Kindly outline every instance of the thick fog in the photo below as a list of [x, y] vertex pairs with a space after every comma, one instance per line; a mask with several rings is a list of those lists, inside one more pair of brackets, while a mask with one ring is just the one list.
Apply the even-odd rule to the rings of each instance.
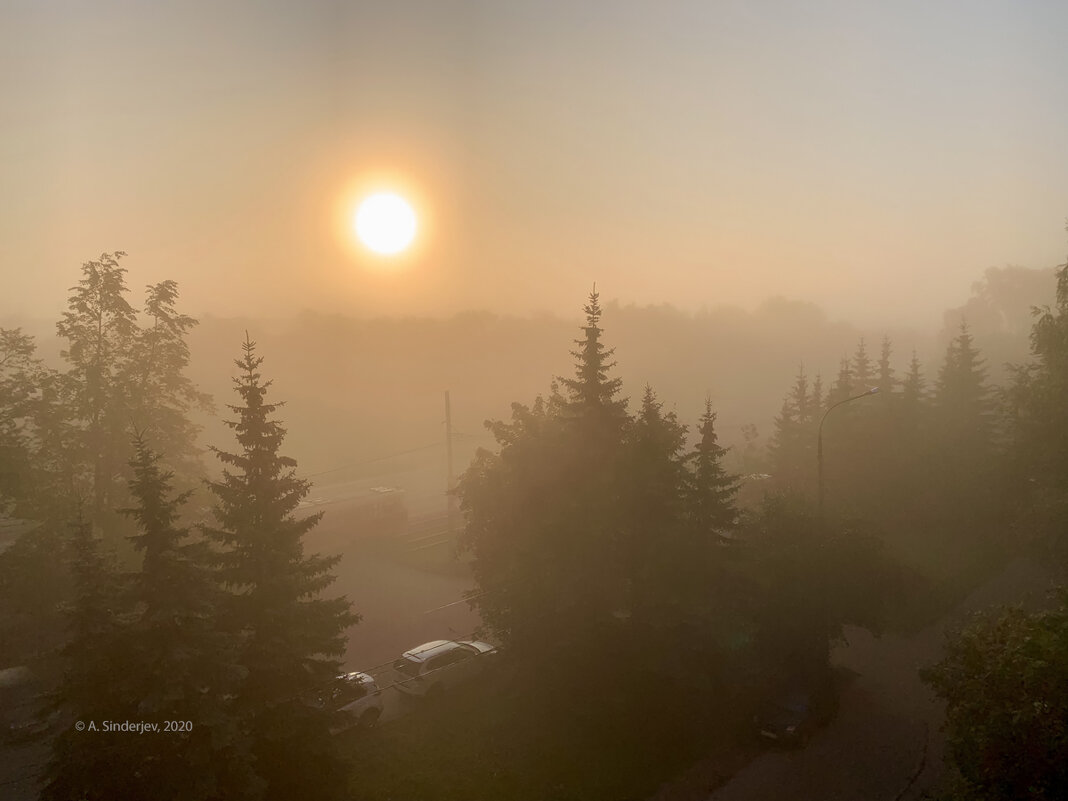
[[0, 797], [14, 801], [112, 800], [747, 801], [780, 797], [968, 801], [1068, 799], [1068, 282], [1063, 221], [1068, 209], [1068, 5], [1010, 4], [589, 0], [579, 3], [464, 0], [0, 3], [0, 752]]

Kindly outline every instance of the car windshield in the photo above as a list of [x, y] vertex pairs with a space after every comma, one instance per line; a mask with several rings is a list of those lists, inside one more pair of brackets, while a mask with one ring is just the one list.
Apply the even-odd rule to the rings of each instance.
[[393, 664], [393, 668], [399, 672], [405, 675], [414, 677], [419, 675], [420, 663], [404, 658], [396, 660]]

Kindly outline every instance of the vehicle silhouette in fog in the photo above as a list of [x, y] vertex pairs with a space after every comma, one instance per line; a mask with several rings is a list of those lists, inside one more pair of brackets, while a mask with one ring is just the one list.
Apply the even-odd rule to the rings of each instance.
[[409, 696], [435, 698], [449, 688], [474, 678], [484, 669], [487, 656], [496, 653], [496, 648], [491, 644], [477, 640], [461, 641], [436, 640], [426, 643], [408, 651], [392, 664], [401, 677], [396, 686], [399, 691]]

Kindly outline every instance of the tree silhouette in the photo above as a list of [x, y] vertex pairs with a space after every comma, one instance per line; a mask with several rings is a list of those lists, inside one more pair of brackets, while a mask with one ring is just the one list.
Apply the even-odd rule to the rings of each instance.
[[[130, 610], [124, 607], [125, 596], [123, 583], [111, 556], [102, 550], [88, 520], [80, 519], [70, 526], [69, 552], [73, 599], [67, 610], [68, 639], [61, 652], [63, 678], [50, 698], [51, 709], [65, 713], [64, 720], [95, 721], [99, 726], [104, 720], [126, 720], [133, 702], [129, 688], [118, 678], [124, 675], [126, 651], [123, 647], [122, 633], [129, 620]], [[129, 734], [103, 731], [80, 731], [70, 725], [58, 734], [52, 744], [52, 756], [45, 770], [45, 782], [41, 794], [42, 801], [67, 801], [72, 798], [100, 801], [109, 799], [139, 797], [136, 777], [126, 770], [125, 749], [129, 744]]]
[[125, 269], [119, 265], [125, 253], [118, 251], [83, 264], [81, 281], [72, 290], [67, 310], [56, 327], [58, 335], [68, 342], [60, 354], [70, 365], [61, 383], [68, 412], [78, 423], [78, 434], [67, 457], [86, 467], [80, 479], [88, 485], [90, 523], [100, 531], [107, 525], [109, 531], [115, 532], [114, 509], [122, 495], [122, 472], [128, 440], [129, 385], [123, 380], [130, 372], [137, 333], [136, 311], [126, 299]]
[[1068, 263], [1058, 268], [1055, 305], [1034, 309], [1035, 318], [1031, 334], [1031, 350], [1034, 359], [1030, 364], [1012, 367], [1013, 379], [1005, 398], [1010, 416], [1010, 454], [1013, 486], [1020, 498], [1021, 518], [1016, 528], [1022, 536], [1045, 538], [1060, 550], [1062, 558], [1068, 543], [1068, 491], [1068, 430], [1064, 411], [1068, 406]]
[[192, 730], [173, 732], [163, 745], [149, 738], [132, 739], [122, 755], [131, 762], [126, 771], [135, 776], [143, 797], [186, 799], [213, 799], [220, 791], [222, 777], [244, 776], [250, 787], [256, 786], [248, 757], [237, 738], [227, 700], [237, 689], [242, 671], [236, 663], [236, 641], [216, 625], [225, 598], [209, 566], [211, 555], [204, 540], [191, 540], [189, 530], [177, 524], [181, 507], [192, 491], [172, 494], [172, 472], [161, 470], [157, 456], [138, 435], [130, 489], [137, 505], [122, 511], [137, 522], [139, 533], [132, 538], [143, 559], [142, 569], [131, 581], [127, 606], [137, 610], [136, 618], [123, 630], [125, 659], [123, 684], [137, 700], [136, 715], [148, 721], [197, 721]]
[[723, 463], [727, 450], [720, 445], [715, 427], [716, 414], [712, 408], [711, 399], [706, 399], [705, 409], [699, 421], [697, 430], [700, 438], [688, 457], [689, 471], [687, 486], [687, 506], [689, 521], [698, 535], [721, 541], [730, 539], [737, 522], [738, 512], [734, 502], [739, 486], [738, 479], [728, 473]]
[[256, 771], [267, 781], [266, 799], [294, 798], [314, 787], [317, 798], [341, 797], [344, 787], [344, 768], [329, 735], [330, 713], [306, 702], [313, 689], [329, 684], [339, 671], [347, 627], [359, 621], [345, 598], [321, 599], [320, 594], [335, 580], [331, 572], [340, 557], [305, 556], [302, 539], [319, 521], [322, 513], [302, 518], [293, 517], [301, 500], [309, 493], [310, 483], [295, 476], [296, 461], [279, 453], [287, 431], [272, 416], [281, 405], [264, 400], [271, 382], [262, 380], [254, 343], [246, 337], [235, 386], [242, 403], [228, 406], [238, 417], [226, 423], [236, 434], [239, 452], [211, 449], [225, 466], [221, 480], [206, 482], [217, 500], [212, 510], [219, 525], [202, 529], [221, 551], [217, 558], [220, 578], [231, 591], [224, 626], [240, 642], [238, 662], [246, 671], [233, 706], [243, 733], [251, 738]]

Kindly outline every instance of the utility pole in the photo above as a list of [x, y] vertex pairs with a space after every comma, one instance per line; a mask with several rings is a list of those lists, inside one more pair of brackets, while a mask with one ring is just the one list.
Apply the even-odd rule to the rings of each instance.
[[455, 517], [455, 498], [452, 492], [454, 485], [453, 457], [452, 442], [453, 435], [452, 431], [451, 408], [449, 391], [445, 391], [446, 454], [447, 462], [447, 484], [446, 488], [447, 506], [447, 521], [449, 534], [453, 534]]

